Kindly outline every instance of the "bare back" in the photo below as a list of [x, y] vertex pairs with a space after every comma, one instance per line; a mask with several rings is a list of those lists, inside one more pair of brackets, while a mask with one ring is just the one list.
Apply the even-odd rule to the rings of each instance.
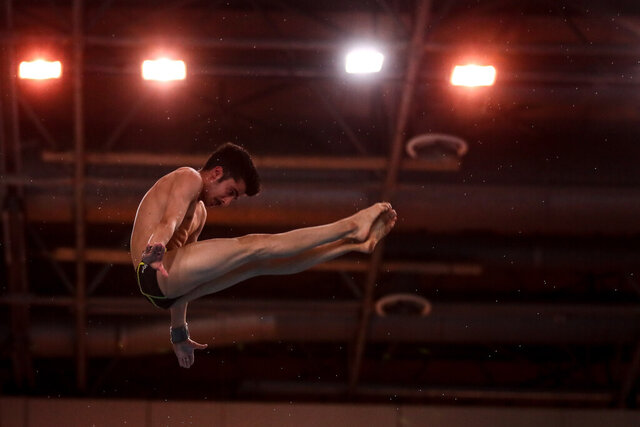
[[131, 257], [134, 268], [139, 264], [143, 252], [149, 242], [150, 236], [154, 233], [158, 226], [162, 222], [170, 204], [180, 203], [182, 208], [181, 213], [182, 218], [178, 218], [177, 226], [166, 246], [168, 250], [176, 249], [197, 240], [206, 220], [206, 210], [203, 202], [198, 199], [198, 193], [189, 192], [187, 197], [174, 197], [177, 193], [181, 194], [185, 193], [183, 189], [185, 178], [189, 179], [192, 186], [198, 172], [190, 168], [180, 168], [159, 179], [146, 193], [139, 205], [133, 227], [130, 243]]

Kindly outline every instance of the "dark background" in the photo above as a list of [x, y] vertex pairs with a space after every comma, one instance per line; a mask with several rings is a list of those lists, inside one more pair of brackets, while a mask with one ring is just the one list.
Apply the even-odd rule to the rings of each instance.
[[[636, 407], [640, 353], [640, 285], [638, 281], [640, 214], [640, 4], [635, 1], [233, 1], [5, 1], [2, 7], [1, 142], [2, 258], [0, 265], [0, 390], [3, 394], [241, 400], [509, 404], [591, 407]], [[350, 255], [298, 275], [256, 278], [190, 305], [189, 320], [193, 339], [210, 344], [188, 372], [179, 368], [168, 342], [169, 313], [156, 310], [138, 294], [128, 255], [128, 240], [138, 201], [157, 178], [181, 165], [199, 167], [213, 148], [226, 140], [241, 144], [253, 153], [263, 178], [263, 193], [226, 209], [211, 209], [202, 238], [276, 232], [334, 221], [382, 199], [390, 200], [399, 214], [399, 223], [373, 256]], [[351, 77], [342, 71], [346, 46], [362, 39], [378, 41], [386, 57], [381, 74]], [[140, 78], [140, 62], [162, 51], [187, 62], [187, 80], [168, 84], [145, 82]], [[493, 87], [469, 89], [451, 86], [448, 81], [453, 65], [471, 60], [496, 66], [498, 79]], [[42, 82], [16, 80], [17, 62], [39, 55], [63, 61], [62, 79]], [[404, 148], [410, 138], [435, 132], [465, 139], [469, 152], [461, 158], [442, 143], [420, 149], [417, 159], [409, 159]], [[423, 297], [432, 309], [425, 315], [417, 304], [397, 299], [399, 293]]]

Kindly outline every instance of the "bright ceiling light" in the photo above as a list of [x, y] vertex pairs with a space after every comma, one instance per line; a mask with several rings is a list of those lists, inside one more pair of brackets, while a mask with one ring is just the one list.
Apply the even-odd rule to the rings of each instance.
[[62, 69], [60, 61], [55, 61], [35, 60], [33, 61], [24, 61], [19, 64], [19, 70], [18, 74], [21, 79], [34, 79], [39, 80], [60, 78]]
[[486, 86], [490, 86], [494, 84], [496, 75], [496, 69], [492, 66], [480, 66], [472, 64], [462, 66], [462, 65], [455, 66], [451, 76], [451, 84], [455, 86], [465, 86], [469, 87]]
[[354, 74], [358, 74], [375, 73], [381, 70], [384, 59], [384, 55], [380, 52], [372, 48], [358, 48], [350, 51], [346, 56], [346, 60], [345, 69], [347, 73]]
[[184, 80], [186, 77], [186, 67], [184, 61], [180, 60], [171, 60], [167, 58], [162, 58], [154, 60], [144, 60], [142, 66], [142, 77], [146, 80], [166, 81], [179, 80]]

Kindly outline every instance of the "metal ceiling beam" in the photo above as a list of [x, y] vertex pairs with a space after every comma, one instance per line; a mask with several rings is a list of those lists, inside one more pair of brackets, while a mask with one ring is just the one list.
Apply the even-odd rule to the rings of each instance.
[[[478, 51], [500, 55], [563, 56], [604, 57], [619, 56], [634, 57], [640, 55], [640, 48], [633, 45], [555, 44], [487, 44], [426, 42], [421, 46], [425, 53], [443, 53], [459, 51]], [[258, 38], [260, 39], [243, 38], [197, 37], [171, 37], [171, 44], [195, 48], [255, 50], [314, 51], [340, 51], [344, 49], [344, 40], [303, 40]], [[128, 48], [136, 48], [156, 45], [163, 42], [163, 38], [151, 37], [119, 36], [115, 38], [106, 36], [88, 35], [85, 39], [86, 46]], [[40, 43], [44, 42], [65, 45], [71, 45], [72, 37], [61, 35], [57, 36], [51, 35], [36, 36], [15, 34], [0, 36], [0, 44], [9, 44], [16, 40], [31, 43]], [[406, 49], [410, 46], [405, 40], [392, 40], [382, 43], [384, 50], [401, 51]], [[640, 28], [638, 24], [634, 24], [636, 28]]]
[[[572, 245], [565, 245], [561, 242], [537, 242], [525, 241], [505, 243], [495, 239], [479, 242], [472, 239], [453, 239], [448, 241], [444, 239], [435, 239], [428, 244], [437, 244], [441, 259], [462, 259], [466, 262], [446, 261], [428, 261], [430, 251], [415, 247], [414, 259], [426, 259], [422, 261], [397, 261], [387, 260], [382, 262], [380, 268], [387, 273], [412, 273], [426, 275], [479, 276], [487, 269], [516, 271], [532, 271], [611, 272], [627, 272], [634, 271], [640, 263], [640, 249], [636, 247], [630, 249], [628, 239], [598, 239], [591, 242], [577, 242]], [[128, 251], [120, 249], [86, 247], [85, 258], [87, 262], [104, 264], [127, 265], [132, 262]], [[345, 271], [362, 273], [369, 271], [370, 266], [356, 258], [344, 257], [312, 267], [316, 271]], [[59, 262], [75, 262], [77, 251], [72, 247], [59, 247], [41, 255]]]
[[0, 188], [5, 189], [10, 186], [32, 187], [37, 188], [65, 188], [71, 186], [73, 182], [71, 178], [35, 178], [22, 174], [17, 174], [13, 173], [9, 174], [5, 173], [2, 177], [2, 181], [0, 181]]
[[[7, 65], [8, 85], [7, 92], [9, 121], [11, 134], [10, 144], [7, 153], [8, 170], [14, 173], [22, 173], [21, 141], [18, 102], [17, 74], [16, 71], [18, 69], [17, 65], [15, 44], [10, 42], [6, 50], [7, 54]], [[14, 30], [13, 23], [14, 12], [13, 7], [13, 0], [5, 0], [6, 25], [7, 33], [12, 34]], [[22, 190], [18, 188], [18, 192], [22, 195]]]
[[[371, 319], [369, 340], [379, 343], [402, 343], [484, 345], [633, 345], [640, 333], [640, 307], [627, 304], [578, 305], [559, 304], [434, 303], [431, 313], [425, 317], [405, 315], [376, 316]], [[359, 303], [349, 301], [316, 301], [312, 304], [306, 301], [238, 300], [207, 298], [189, 305], [192, 316], [189, 323], [192, 334], [219, 347], [258, 342], [349, 342], [358, 328]], [[87, 330], [87, 357], [135, 356], [169, 351], [166, 335], [166, 312], [155, 308], [140, 296], [135, 298], [89, 298], [87, 310], [93, 315], [109, 315], [110, 319], [92, 323]], [[66, 322], [34, 321], [31, 326], [33, 355], [40, 357], [72, 357], [76, 330]], [[123, 322], [113, 316], [130, 316], [132, 312], [145, 317], [140, 323]], [[1, 325], [0, 334], [7, 333], [6, 326]], [[8, 304], [7, 296], [0, 300]]]
[[[480, 388], [458, 387], [454, 388], [440, 387], [409, 387], [369, 384], [362, 384], [357, 386], [353, 393], [357, 397], [381, 398], [387, 401], [392, 397], [400, 399], [434, 400], [441, 404], [445, 402], [460, 405], [464, 402], [479, 402], [486, 405], [490, 403], [497, 406], [502, 406], [508, 403], [554, 405], [579, 405], [585, 407], [610, 407], [612, 400], [611, 393], [605, 392], [546, 390], [527, 390], [524, 386], [522, 390], [491, 388]], [[347, 392], [345, 385], [340, 383], [308, 383], [277, 381], [245, 381], [240, 385], [239, 393], [251, 395], [274, 396], [280, 395], [306, 397], [330, 397], [339, 398]], [[640, 398], [636, 398], [635, 403], [640, 405]]]
[[[25, 220], [19, 197], [11, 193], [3, 203], [2, 215], [3, 237], [3, 246], [7, 270], [5, 275], [8, 282], [4, 283], [10, 295], [24, 295], [28, 292], [29, 282], [27, 277], [26, 260]], [[14, 306], [10, 308], [11, 339], [12, 347], [11, 351], [14, 379], [19, 388], [34, 384], [34, 377], [32, 372], [29, 333], [30, 313], [27, 307]]]
[[[503, 85], [529, 85], [552, 84], [569, 86], [574, 85], [586, 85], [611, 86], [610, 90], [639, 85], [638, 80], [633, 78], [635, 72], [629, 67], [624, 67], [617, 72], [597, 73], [566, 71], [541, 71], [501, 72], [499, 78], [499, 83]], [[301, 66], [293, 67], [255, 65], [251, 66], [240, 66], [217, 64], [190, 67], [189, 75], [196, 76], [264, 78], [333, 79], [343, 79], [344, 75], [342, 71]], [[124, 66], [86, 65], [86, 72], [104, 75], [140, 75], [140, 67], [135, 65]], [[435, 72], [427, 69], [420, 72], [419, 80], [449, 86], [449, 73]], [[381, 71], [378, 77], [381, 80], [393, 81], [402, 79], [402, 75], [394, 71]], [[494, 87], [494, 91], [501, 89]]]
[[[565, 236], [631, 236], [640, 233], [640, 188], [587, 187], [570, 187], [462, 185], [400, 185], [393, 203], [403, 219], [397, 225], [398, 231], [427, 230], [431, 233], [456, 233], [483, 232], [522, 236], [558, 234]], [[366, 207], [366, 201], [379, 187], [365, 184], [342, 185], [303, 182], [295, 184], [269, 183], [258, 197], [244, 199], [237, 205], [222, 209], [210, 209], [207, 222], [218, 225], [279, 227], [288, 228], [304, 225], [328, 223], [353, 213], [354, 209]], [[86, 196], [87, 206], [87, 221], [94, 224], [131, 224], [140, 198], [152, 183], [145, 180], [91, 179], [86, 182], [93, 188], [103, 188], [102, 192], [89, 191]], [[34, 191], [24, 200], [27, 221], [54, 223], [71, 221], [73, 199], [68, 195], [69, 186], [56, 191]], [[353, 201], [360, 201], [356, 207]]]
[[[9, 170], [8, 155], [10, 148], [9, 138], [7, 132], [7, 122], [5, 118], [5, 108], [4, 97], [0, 97], [0, 176], [2, 176], [2, 182], [4, 182]], [[9, 59], [7, 54], [0, 56], [0, 70], [5, 71], [0, 73], [0, 92], [4, 93], [8, 90], [10, 70], [6, 69], [9, 67], [6, 60]], [[8, 182], [7, 185], [0, 185], [0, 202], [4, 202], [7, 190]]]
[[[382, 263], [381, 267], [385, 272], [394, 273], [411, 273], [428, 275], [480, 276], [483, 271], [483, 267], [476, 263], [468, 262], [452, 263], [442, 262], [389, 261]], [[86, 262], [105, 264], [114, 264], [127, 265], [131, 264], [131, 258], [128, 252], [120, 249], [96, 248], [86, 248], [84, 257]], [[316, 271], [335, 271], [366, 272], [369, 268], [366, 264], [357, 260], [341, 259], [331, 261], [315, 266], [310, 269]], [[58, 247], [50, 254], [53, 260], [61, 262], [73, 262], [77, 260], [77, 252], [74, 248], [64, 247]]]
[[[408, 62], [406, 74], [402, 89], [394, 135], [390, 151], [389, 167], [381, 194], [381, 199], [389, 202], [393, 198], [402, 160], [402, 155], [405, 139], [405, 135], [415, 93], [415, 88], [423, 53], [423, 40], [427, 27], [431, 6], [431, 0], [421, 0], [418, 4], [411, 43], [408, 53]], [[373, 306], [373, 296], [375, 284], [382, 261], [384, 246], [384, 241], [376, 247], [372, 256], [370, 267], [365, 283], [359, 327], [354, 342], [353, 358], [350, 362], [349, 377], [349, 390], [353, 391], [359, 379], [361, 364]]]
[[[564, 56], [568, 55], [577, 56], [640, 56], [640, 48], [632, 45], [595, 45], [573, 44], [554, 45], [548, 44], [500, 44], [496, 43], [479, 45], [472, 43], [459, 44], [435, 42], [424, 42], [420, 47], [426, 53], [445, 53], [455, 51], [476, 51], [506, 55], [555, 55]], [[231, 38], [207, 37], [197, 38], [171, 37], [173, 44], [192, 47], [234, 49], [261, 50], [341, 51], [344, 47], [344, 40], [310, 40], [270, 39], [266, 38], [254, 39]], [[127, 37], [87, 36], [87, 44], [91, 46], [118, 47], [139, 47], [156, 45], [161, 39], [150, 37]], [[392, 40], [382, 44], [383, 49], [396, 50], [405, 50], [411, 46], [404, 40]], [[64, 38], [59, 42], [65, 42]]]
[[73, 50], [73, 69], [72, 73], [73, 85], [73, 114], [75, 151], [74, 156], [75, 163], [74, 174], [74, 215], [77, 257], [76, 258], [75, 331], [76, 373], [77, 386], [80, 391], [85, 391], [87, 383], [87, 358], [86, 341], [87, 329], [86, 296], [86, 268], [85, 251], [86, 247], [85, 200], [86, 170], [85, 157], [83, 83], [84, 55], [83, 22], [83, 0], [74, 0], [72, 12]]
[[[344, 48], [344, 43], [336, 40], [310, 40], [254, 38], [186, 37], [171, 37], [172, 44], [182, 46], [197, 48], [239, 49], [256, 50], [315, 51], [337, 50]], [[91, 35], [86, 38], [88, 46], [117, 47], [134, 47], [152, 46], [163, 40], [153, 37], [120, 36], [116, 38], [95, 35]], [[394, 49], [403, 48], [404, 42], [396, 42], [385, 45]], [[55, 39], [61, 43], [67, 42], [63, 36]]]
[[[3, 246], [7, 271], [7, 287], [10, 294], [23, 295], [29, 293], [29, 285], [26, 260], [27, 246], [25, 235], [26, 230], [25, 207], [24, 200], [25, 192], [23, 186], [9, 186], [4, 194], [2, 205]], [[16, 75], [17, 66], [15, 45], [11, 44], [5, 49], [7, 59], [5, 72], [3, 78], [7, 86], [7, 93], [3, 94], [8, 102], [9, 126], [10, 136], [6, 141], [6, 157], [2, 159], [4, 170], [15, 174], [21, 174], [23, 169]], [[29, 327], [30, 323], [30, 313], [27, 307], [15, 307], [10, 308], [11, 342], [12, 346], [11, 353], [14, 379], [19, 388], [27, 386], [31, 387], [35, 382], [30, 349]], [[11, 34], [14, 29], [13, 21], [14, 15], [13, 0], [4, 0], [6, 32]]]
[[[545, 330], [544, 323], [552, 323], [562, 328], [568, 325], [579, 327], [596, 324], [596, 330], [582, 330], [571, 342], [599, 342], [607, 343], [614, 342], [634, 345], [640, 333], [640, 305], [627, 303], [593, 303], [575, 304], [523, 303], [505, 302], [501, 303], [472, 301], [468, 302], [433, 302], [433, 310], [425, 317], [405, 315], [374, 316], [392, 325], [408, 322], [415, 325], [426, 325], [431, 331], [409, 330], [398, 332], [395, 338], [412, 342], [448, 341], [453, 342], [483, 342], [489, 340], [475, 336], [473, 329], [491, 330], [495, 328], [491, 339], [497, 342], [520, 342], [531, 339], [541, 343], [563, 342], [564, 336], [554, 336], [554, 328]], [[190, 312], [205, 321], [209, 320], [211, 313], [222, 315], [253, 315], [260, 313], [299, 315], [313, 317], [317, 315], [335, 316], [350, 316], [355, 326], [361, 302], [354, 300], [313, 300], [245, 299], [214, 297], [206, 297], [190, 303]], [[111, 314], [129, 316], [133, 313], [165, 318], [167, 312], [156, 308], [141, 296], [129, 297], [92, 297], [87, 299], [87, 306], [91, 315]], [[0, 305], [22, 305], [64, 307], [73, 307], [75, 297], [25, 295], [0, 295]], [[536, 335], [518, 334], [516, 330], [522, 327], [538, 330]], [[626, 322], [630, 323], [611, 335], [604, 332]], [[380, 337], [386, 336], [385, 340], [394, 340], [381, 331]], [[6, 333], [7, 325], [2, 325], [2, 333]], [[443, 323], [451, 322], [448, 328], [443, 328]]]
[[[383, 171], [389, 169], [389, 161], [386, 157], [370, 156], [366, 157], [328, 156], [252, 156], [254, 162], [259, 169], [283, 169], [314, 170]], [[127, 165], [140, 166], [171, 166], [175, 167], [186, 166], [201, 167], [209, 156], [205, 154], [186, 155], [178, 153], [172, 154], [159, 154], [139, 152], [125, 153], [109, 153], [87, 152], [85, 161], [89, 164], [126, 166]], [[461, 163], [458, 158], [445, 157], [436, 159], [405, 159], [402, 164], [402, 169], [410, 171], [458, 171]], [[42, 158], [45, 162], [70, 164], [74, 163], [75, 155], [71, 152], [63, 152], [43, 151]]]

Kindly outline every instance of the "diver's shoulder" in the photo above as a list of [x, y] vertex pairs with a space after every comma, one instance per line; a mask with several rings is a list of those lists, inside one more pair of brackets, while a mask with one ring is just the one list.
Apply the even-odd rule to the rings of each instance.
[[201, 191], [203, 184], [203, 180], [201, 174], [196, 170], [192, 168], [188, 167], [181, 167], [172, 172], [171, 174], [175, 185], [189, 192], [199, 193]]
[[193, 168], [192, 167], [184, 166], [185, 167], [180, 167], [174, 170], [171, 174], [175, 174], [186, 175], [196, 176], [200, 177], [200, 172]]
[[202, 183], [202, 177], [200, 173], [196, 170], [190, 167], [180, 167], [169, 174], [173, 177], [182, 180], [186, 180], [188, 181]]

